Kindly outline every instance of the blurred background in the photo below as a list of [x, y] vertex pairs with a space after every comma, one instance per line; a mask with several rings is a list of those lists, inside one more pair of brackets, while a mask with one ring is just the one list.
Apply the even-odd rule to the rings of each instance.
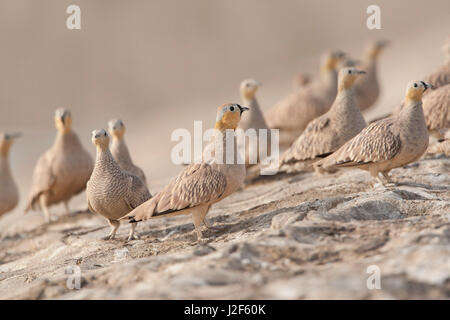
[[[74, 118], [74, 128], [93, 157], [95, 150], [89, 139], [92, 129], [105, 128], [110, 118], [121, 118], [127, 127], [126, 139], [134, 160], [146, 173], [152, 193], [158, 191], [162, 183], [181, 169], [170, 162], [170, 150], [177, 143], [170, 141], [170, 133], [177, 128], [193, 129], [193, 120], [204, 120], [204, 128], [213, 126], [217, 105], [240, 100], [238, 89], [241, 80], [252, 76], [264, 83], [257, 94], [262, 109], [267, 109], [291, 92], [293, 76], [300, 71], [317, 75], [320, 54], [327, 49], [340, 49], [360, 59], [366, 42], [380, 38], [391, 40], [391, 45], [380, 56], [378, 69], [382, 92], [377, 104], [365, 115], [367, 119], [386, 113], [402, 98], [406, 84], [432, 72], [443, 63], [442, 45], [450, 32], [450, 0], [425, 1], [421, 0], [376, 1], [354, 0], [339, 1], [261, 0], [75, 0], [0, 0], [0, 131], [21, 131], [24, 135], [12, 149], [11, 158], [13, 173], [20, 188], [21, 202], [17, 209], [0, 220], [0, 230], [23, 211], [30, 184], [33, 167], [40, 154], [52, 145], [54, 137], [53, 112], [58, 107], [70, 108]], [[72, 4], [81, 6], [81, 30], [67, 30], [66, 25], [66, 8]], [[381, 7], [381, 30], [368, 30], [366, 26], [366, 9], [372, 3]], [[84, 193], [72, 202], [73, 209], [86, 207]], [[60, 206], [51, 208], [52, 212], [64, 210]]]

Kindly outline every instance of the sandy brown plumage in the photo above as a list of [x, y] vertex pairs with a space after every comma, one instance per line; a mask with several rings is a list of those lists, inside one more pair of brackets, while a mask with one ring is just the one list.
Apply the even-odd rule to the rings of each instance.
[[50, 222], [50, 215], [48, 211], [48, 206], [62, 202], [64, 203], [68, 212], [68, 201], [74, 196], [80, 193], [86, 188], [86, 184], [92, 172], [93, 166], [93, 162], [91, 157], [88, 152], [84, 149], [76, 133], [71, 128], [72, 118], [69, 110], [58, 109], [55, 114], [55, 123], [58, 130], [53, 146], [39, 158], [33, 172], [32, 183], [29, 195], [29, 199], [25, 211], [34, 210], [39, 209], [43, 211], [47, 222]]
[[[97, 152], [94, 169], [88, 182], [86, 191], [88, 204], [90, 210], [107, 218], [112, 228], [110, 233], [107, 237], [108, 240], [114, 238], [120, 223], [118, 220], [147, 200], [152, 196], [146, 186], [140, 178], [128, 172], [123, 170], [113, 158], [108, 146], [109, 142], [109, 138], [105, 130], [100, 130], [95, 130], [92, 134], [92, 140], [97, 148]], [[135, 239], [135, 225], [133, 223], [128, 240]]]
[[299, 73], [294, 77], [293, 82], [293, 90], [296, 91], [304, 88], [308, 86], [311, 82], [311, 78], [309, 74], [303, 73]]
[[242, 112], [249, 109], [236, 104], [226, 104], [218, 108], [216, 123], [217, 135], [214, 142], [224, 150], [222, 157], [216, 153], [206, 161], [188, 166], [153, 198], [139, 206], [127, 215], [131, 222], [146, 220], [156, 217], [164, 217], [182, 214], [191, 214], [196, 230], [198, 239], [202, 240], [202, 234], [200, 228], [203, 223], [208, 226], [206, 215], [213, 204], [228, 196], [241, 187], [245, 178], [245, 164], [235, 157], [233, 163], [227, 164], [225, 160], [230, 151], [236, 156], [235, 149], [226, 146], [229, 139], [236, 140], [234, 135], [226, 135], [225, 131], [229, 129], [234, 130], [238, 125]]
[[19, 193], [11, 171], [9, 159], [10, 148], [14, 142], [14, 140], [20, 136], [19, 134], [0, 133], [0, 216], [12, 210], [17, 206], [19, 199]]
[[110, 149], [111, 153], [113, 157], [122, 169], [133, 174], [139, 178], [147, 185], [146, 177], [142, 169], [135, 165], [131, 158], [129, 151], [124, 139], [125, 127], [121, 120], [110, 120], [108, 126], [109, 132], [112, 138]]
[[429, 132], [434, 136], [439, 139], [443, 138], [441, 132], [442, 129], [450, 128], [450, 84], [448, 84], [432, 91], [423, 97], [423, 106], [425, 119]]
[[280, 147], [288, 147], [301, 134], [310, 121], [328, 111], [336, 96], [337, 90], [337, 76], [336, 65], [343, 57], [341, 52], [328, 53], [323, 57], [322, 72], [320, 79], [310, 84], [303, 89], [298, 90], [276, 104], [264, 115], [269, 128], [280, 129]]
[[352, 139], [346, 143], [334, 153], [328, 157], [315, 163], [315, 167], [355, 167], [369, 171], [373, 177], [380, 179], [379, 174], [389, 181], [387, 174], [391, 169], [396, 168], [417, 160], [423, 155], [428, 145], [428, 134], [423, 113], [422, 102], [422, 94], [430, 85], [420, 81], [408, 84], [405, 107], [397, 116], [390, 118], [380, 120], [371, 124]]
[[[249, 166], [259, 163], [261, 158], [265, 158], [270, 155], [271, 145], [271, 135], [256, 97], [256, 93], [261, 83], [253, 79], [247, 79], [242, 81], [240, 87], [240, 92], [243, 106], [249, 107], [249, 111], [242, 114], [241, 120], [238, 127], [239, 128], [247, 132], [248, 136], [250, 136], [245, 138], [245, 163]], [[267, 133], [265, 141], [260, 141], [262, 136], [260, 130], [263, 130]], [[246, 130], [254, 130], [252, 133]], [[249, 137], [255, 137], [252, 141]]]
[[358, 105], [361, 111], [367, 110], [376, 102], [378, 98], [380, 93], [380, 89], [377, 71], [378, 58], [380, 53], [384, 49], [388, 42], [379, 40], [371, 43], [366, 50], [366, 55], [360, 67], [361, 69], [366, 71], [366, 76], [360, 78], [355, 81], [354, 89], [355, 93], [355, 98]]
[[446, 130], [441, 130], [441, 135], [443, 138], [438, 141], [434, 144], [429, 146], [427, 153], [432, 154], [445, 154], [446, 156], [450, 156], [450, 129], [444, 129]]
[[353, 137], [365, 127], [366, 123], [355, 100], [353, 87], [354, 83], [358, 76], [364, 72], [354, 68], [342, 68], [339, 74], [339, 90], [335, 101], [329, 111], [323, 115], [311, 121], [308, 125], [305, 130], [293, 144], [281, 157], [280, 165], [289, 171], [293, 169], [293, 164], [302, 164], [307, 165], [328, 155], [335, 151], [347, 141]]

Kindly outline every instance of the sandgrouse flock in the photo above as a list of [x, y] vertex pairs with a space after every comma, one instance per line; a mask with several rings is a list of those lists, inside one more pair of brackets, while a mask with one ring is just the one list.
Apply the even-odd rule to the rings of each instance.
[[[295, 76], [294, 92], [263, 113], [256, 96], [261, 83], [254, 79], [246, 79], [240, 83], [241, 104], [227, 103], [217, 108], [214, 133], [200, 160], [187, 166], [153, 197], [147, 186], [147, 179], [142, 169], [134, 164], [125, 140], [125, 125], [119, 118], [109, 121], [107, 131], [103, 129], [93, 130], [91, 139], [96, 151], [95, 161], [83, 146], [72, 126], [72, 113], [66, 109], [57, 109], [54, 116], [56, 135], [52, 146], [40, 156], [35, 165], [25, 211], [41, 210], [47, 223], [53, 220], [49, 210], [52, 205], [63, 203], [69, 215], [69, 199], [86, 190], [88, 210], [104, 217], [111, 227], [111, 232], [104, 238], [113, 240], [122, 220], [131, 223], [128, 241], [137, 239], [136, 226], [141, 221], [184, 214], [191, 214], [198, 240], [203, 240], [201, 226], [212, 228], [206, 217], [212, 205], [244, 187], [247, 169], [273, 156], [271, 148], [276, 133], [280, 147], [284, 151], [279, 158], [278, 167], [280, 172], [315, 170], [317, 174], [326, 174], [344, 168], [359, 168], [367, 171], [383, 185], [395, 184], [389, 175], [389, 171], [420, 159], [426, 152], [450, 155], [450, 36], [444, 45], [445, 63], [430, 75], [408, 84], [403, 100], [390, 115], [367, 124], [362, 113], [374, 105], [380, 94], [377, 66], [380, 54], [388, 45], [388, 41], [374, 41], [368, 45], [361, 60], [351, 58], [341, 51], [328, 51], [323, 54], [317, 78], [302, 74]], [[19, 202], [19, 194], [10, 166], [9, 157], [10, 149], [21, 133], [0, 133], [0, 216], [13, 210]], [[240, 134], [246, 139], [243, 150], [239, 146]], [[438, 141], [429, 147], [429, 136], [435, 137]]]

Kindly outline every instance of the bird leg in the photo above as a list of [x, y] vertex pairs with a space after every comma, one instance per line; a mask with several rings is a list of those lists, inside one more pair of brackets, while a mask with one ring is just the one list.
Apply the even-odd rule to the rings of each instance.
[[201, 232], [201, 227], [203, 220], [204, 216], [203, 216], [202, 212], [193, 212], [192, 215], [193, 221], [197, 235], [197, 241], [201, 242], [203, 239], [202, 230]]
[[396, 183], [392, 180], [391, 176], [388, 175], [388, 171], [384, 171], [380, 173], [382, 174], [382, 175], [386, 180], [389, 184], [394, 184]]
[[50, 214], [48, 210], [47, 203], [46, 205], [47, 200], [47, 196], [44, 194], [43, 194], [39, 197], [39, 201], [42, 212], [43, 211], [46, 223], [50, 223], [51, 221]]
[[67, 199], [65, 202], [64, 200], [64, 205], [66, 212], [67, 215], [70, 215], [70, 211], [68, 201]]
[[129, 235], [127, 241], [136, 240], [134, 239], [139, 239], [139, 236], [135, 234], [135, 230], [137, 226], [137, 223], [135, 222], [133, 223], [131, 223], [131, 227]]
[[[381, 183], [384, 187], [387, 187], [395, 185], [395, 184], [392, 180], [390, 176], [389, 176], [387, 171], [383, 171], [385, 172], [379, 172], [376, 177]], [[380, 175], [381, 173], [381, 177]]]
[[204, 225], [209, 229], [213, 229], [213, 227], [210, 222], [205, 218], [207, 217], [204, 217], [203, 220]]
[[109, 235], [103, 238], [103, 240], [110, 240], [114, 239], [117, 231], [120, 225], [120, 222], [116, 220], [114, 220], [108, 219], [109, 223], [111, 227], [111, 231]]

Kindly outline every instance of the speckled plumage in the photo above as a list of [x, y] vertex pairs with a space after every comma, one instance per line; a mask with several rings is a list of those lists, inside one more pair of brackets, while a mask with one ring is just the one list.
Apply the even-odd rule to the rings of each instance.
[[[354, 68], [345, 68], [340, 71], [339, 78], [339, 91], [335, 101], [329, 111], [323, 115], [311, 121], [308, 125], [305, 130], [293, 144], [283, 155], [279, 165], [290, 167], [289, 165], [300, 162], [309, 164], [326, 156], [335, 151], [347, 141], [353, 137], [365, 127], [366, 123], [355, 100], [353, 86], [353, 82], [361, 72]], [[348, 87], [343, 87], [346, 81]]]
[[47, 207], [62, 202], [67, 206], [68, 201], [74, 196], [80, 193], [86, 188], [86, 184], [92, 172], [93, 166], [93, 161], [90, 155], [83, 147], [76, 133], [70, 129], [71, 118], [70, 113], [66, 110], [57, 110], [56, 121], [58, 121], [58, 117], [65, 117], [65, 124], [58, 131], [53, 146], [39, 158], [33, 172], [32, 183], [29, 195], [29, 199], [25, 211], [40, 209], [44, 212], [47, 221], [49, 222], [50, 218]]
[[226, 141], [231, 137], [236, 143], [236, 137], [224, 134], [227, 129], [235, 130], [240, 120], [240, 113], [247, 109], [236, 104], [226, 104], [218, 108], [216, 128], [222, 135], [222, 139], [216, 139], [214, 143], [220, 144], [223, 151], [223, 159], [214, 153], [206, 160], [188, 166], [153, 198], [139, 206], [127, 215], [131, 222], [136, 222], [160, 216], [164, 217], [182, 214], [191, 214], [197, 232], [197, 236], [200, 241], [202, 237], [200, 229], [202, 222], [208, 226], [206, 215], [212, 205], [233, 193], [242, 186], [245, 178], [245, 163], [238, 161], [239, 156], [235, 157], [233, 163], [227, 164], [225, 160], [229, 152], [236, 152], [231, 148], [227, 148]]
[[135, 165], [131, 158], [128, 148], [123, 137], [124, 132], [125, 128], [121, 120], [112, 120], [108, 123], [110, 135], [112, 136], [112, 139], [110, 149], [112, 156], [122, 169], [133, 174], [139, 178], [147, 185], [146, 177], [142, 169]]
[[[346, 143], [334, 153], [328, 157], [315, 163], [315, 167], [355, 167], [369, 171], [373, 177], [378, 177], [378, 173], [382, 173], [385, 178], [390, 170], [418, 160], [426, 150], [428, 145], [428, 133], [423, 112], [421, 98], [422, 94], [417, 90], [427, 90], [427, 85], [420, 82], [408, 85], [407, 95], [416, 94], [414, 100], [410, 99], [405, 103], [405, 107], [397, 116], [380, 120], [371, 124], [352, 139]], [[416, 84], [418, 87], [411, 87]]]
[[[109, 138], [104, 130], [97, 130], [93, 132], [93, 141], [97, 146], [97, 154], [94, 169], [88, 182], [86, 191], [89, 208], [92, 212], [102, 215], [111, 222], [118, 222], [117, 220], [124, 216], [144, 202], [151, 198], [151, 194], [141, 179], [134, 175], [122, 169], [114, 159], [108, 147]], [[109, 237], [113, 238], [117, 229], [112, 231]], [[134, 235], [134, 229], [129, 237], [130, 241]]]
[[9, 151], [15, 137], [15, 135], [4, 133], [0, 133], [0, 216], [12, 210], [17, 206], [19, 199], [19, 193], [15, 182], [12, 175], [9, 162]]
[[450, 84], [448, 84], [432, 91], [423, 97], [423, 106], [425, 119], [429, 132], [433, 135], [439, 139], [442, 138], [440, 129], [450, 128]]

